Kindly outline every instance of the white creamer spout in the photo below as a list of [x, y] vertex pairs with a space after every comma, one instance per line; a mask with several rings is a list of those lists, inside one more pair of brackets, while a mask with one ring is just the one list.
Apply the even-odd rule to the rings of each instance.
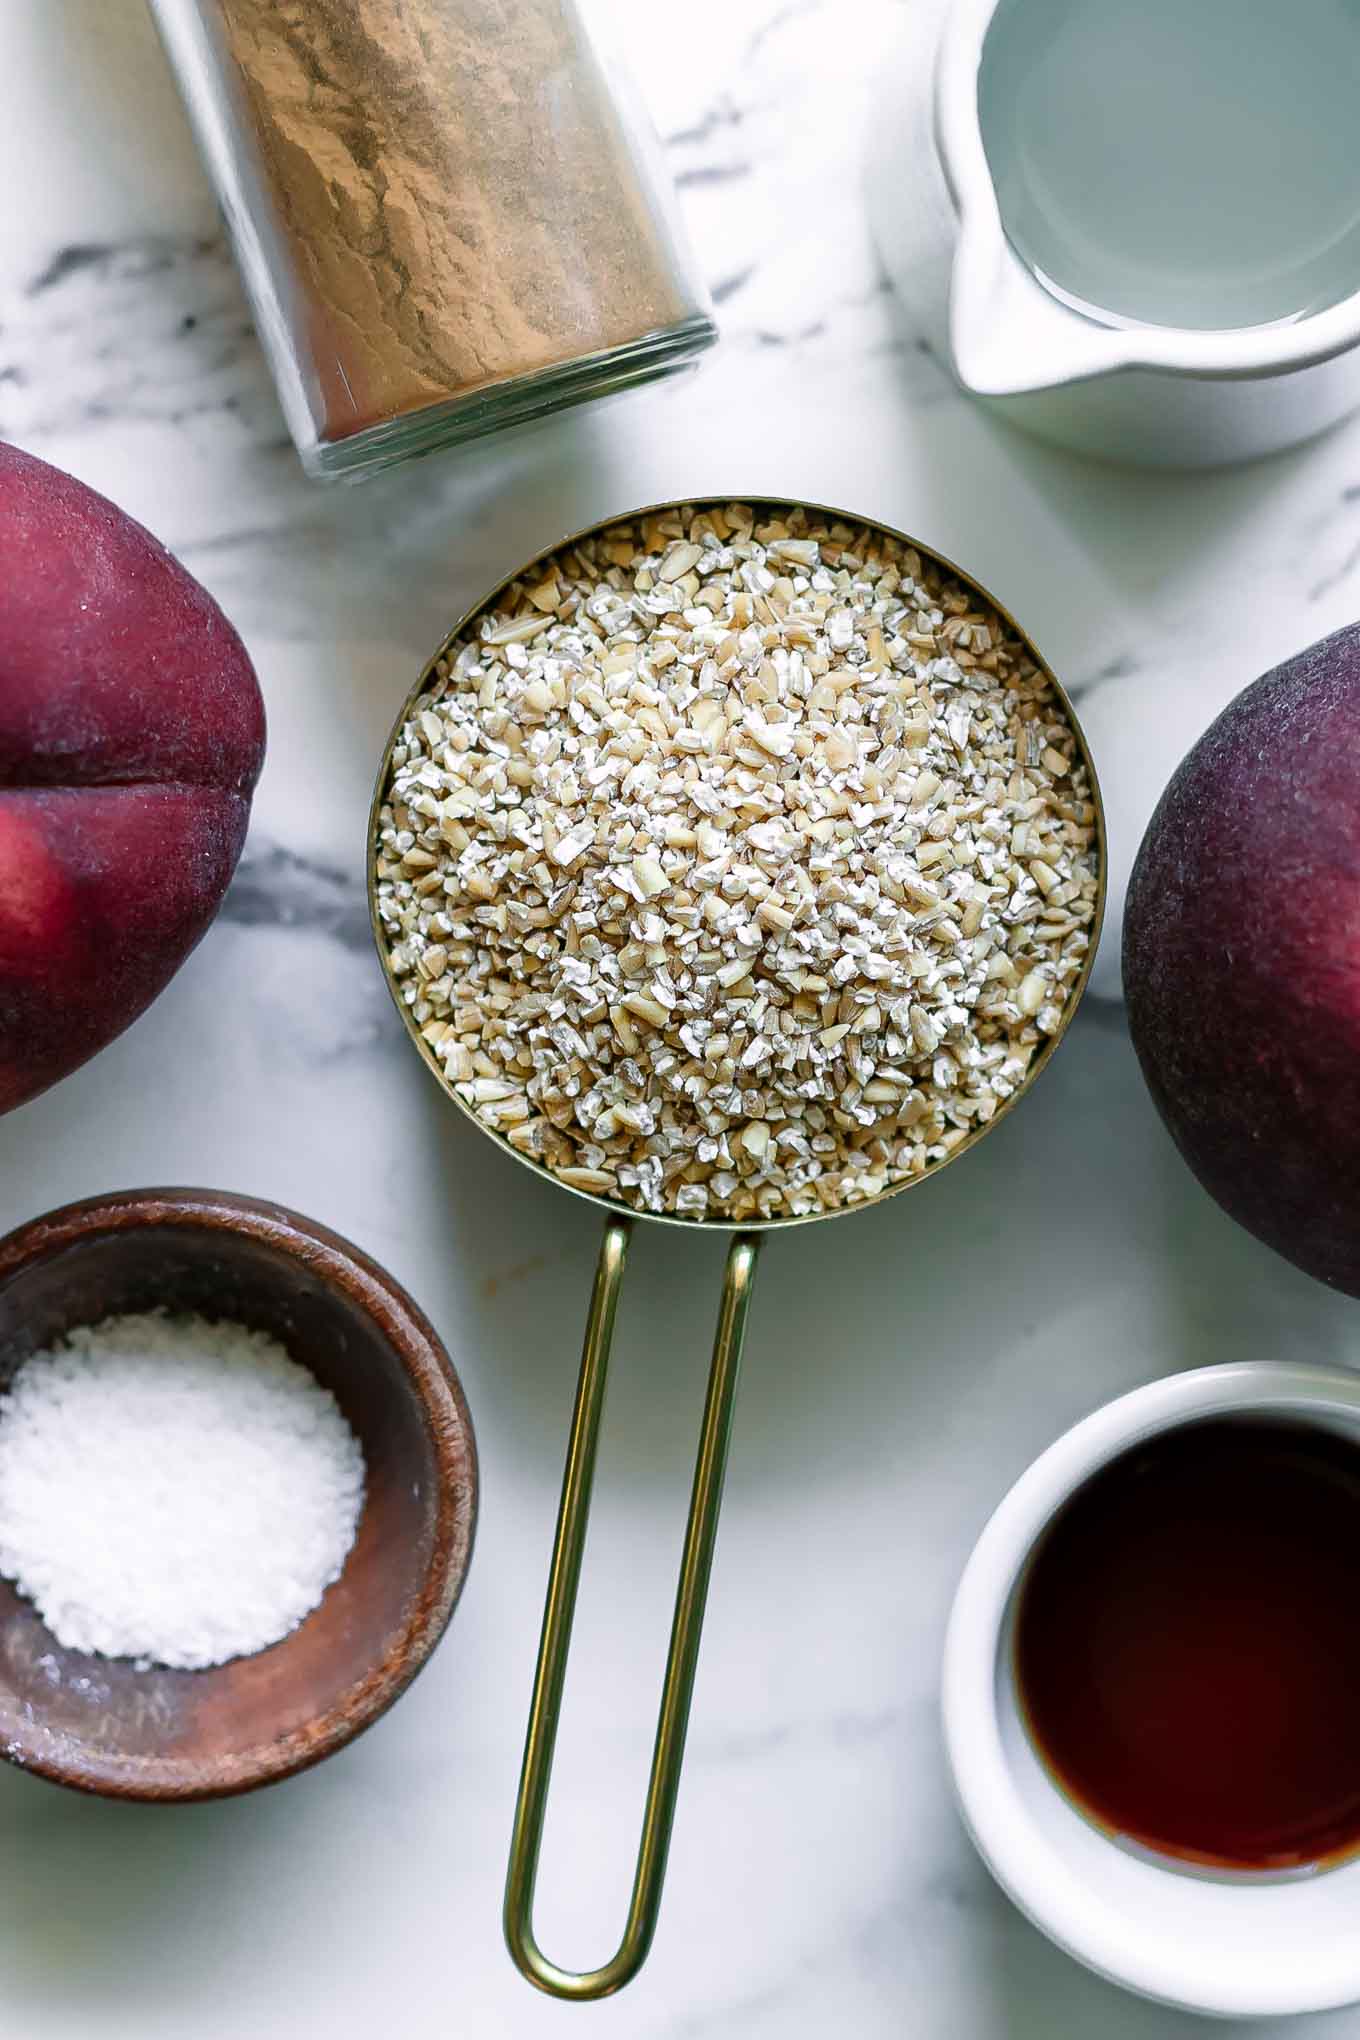
[[949, 303], [949, 339], [955, 372], [964, 389], [981, 398], [1007, 398], [1055, 390], [1127, 367], [1133, 353], [1127, 332], [1083, 316], [1050, 294], [1021, 260], [1006, 237], [979, 125], [978, 72], [983, 43], [995, 0], [958, 0], [943, 16], [935, 71], [934, 120], [936, 148], [957, 223]]
[[1033, 394], [1110, 373], [1131, 361], [1127, 335], [1119, 329], [1103, 326], [1060, 303], [1028, 271], [1006, 241], [992, 201], [988, 220], [985, 206], [971, 207], [961, 220], [951, 282], [949, 332], [954, 371], [964, 388], [978, 397], [997, 398]]

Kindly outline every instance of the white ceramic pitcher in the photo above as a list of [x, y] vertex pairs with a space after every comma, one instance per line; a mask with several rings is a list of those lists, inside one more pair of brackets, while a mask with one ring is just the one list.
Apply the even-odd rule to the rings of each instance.
[[915, 332], [949, 364], [962, 387], [1020, 427], [1062, 445], [1119, 460], [1160, 467], [1207, 467], [1276, 451], [1320, 432], [1360, 406], [1360, 292], [1287, 325], [1215, 331], [1100, 322], [1065, 306], [1034, 279], [1005, 237], [978, 121], [978, 75], [983, 45], [998, 0], [909, 0], [883, 71], [878, 116], [873, 125], [868, 182], [871, 221], [886, 268]]

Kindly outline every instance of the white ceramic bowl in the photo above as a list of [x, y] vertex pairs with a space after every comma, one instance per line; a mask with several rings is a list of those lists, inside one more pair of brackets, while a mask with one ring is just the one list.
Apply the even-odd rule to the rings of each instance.
[[1266, 2017], [1325, 2010], [1360, 1999], [1360, 1858], [1321, 1871], [1278, 1877], [1207, 1872], [1128, 1851], [1104, 1835], [1065, 1799], [1035, 1753], [1018, 1711], [1011, 1669], [1011, 1636], [1017, 1589], [1029, 1554], [1055, 1512], [1093, 1472], [1129, 1447], [1157, 1433], [1197, 1419], [1236, 1412], [1272, 1413], [1360, 1434], [1360, 1376], [1343, 1370], [1285, 1363], [1243, 1363], [1186, 1372], [1138, 1389], [1105, 1406], [1060, 1437], [1020, 1478], [987, 1524], [965, 1568], [947, 1630], [942, 1693], [946, 1745], [963, 1816], [981, 1856], [1017, 1906], [1060, 1947], [1100, 1975], [1141, 1995], [1184, 2009], [1222, 2017]]

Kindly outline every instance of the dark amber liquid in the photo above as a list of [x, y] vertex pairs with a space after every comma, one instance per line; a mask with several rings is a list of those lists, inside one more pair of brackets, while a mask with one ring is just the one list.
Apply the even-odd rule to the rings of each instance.
[[1021, 1590], [1015, 1633], [1016, 1684], [1032, 1738], [1058, 1783], [1101, 1827], [1166, 1854], [1238, 1870], [1277, 1870], [1334, 1860], [1360, 1847], [1360, 1446], [1321, 1429], [1275, 1421], [1212, 1420], [1154, 1438], [1101, 1469], [1064, 1507], [1037, 1548]]

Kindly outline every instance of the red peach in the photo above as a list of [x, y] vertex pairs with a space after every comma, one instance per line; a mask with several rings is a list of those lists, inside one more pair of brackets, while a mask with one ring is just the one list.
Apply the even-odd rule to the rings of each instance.
[[146, 530], [82, 483], [15, 448], [0, 444], [0, 972], [0, 1113], [26, 1101], [95, 1054], [147, 1008], [199, 940], [215, 915], [240, 854], [264, 749], [264, 710], [255, 674], [240, 639], [205, 590]]
[[1124, 925], [1123, 972], [1131, 1035], [1153, 1098], [1187, 1163], [1226, 1212], [1293, 1263], [1335, 1287], [1360, 1296], [1360, 625], [1348, 626], [1265, 675], [1234, 700], [1189, 753], [1169, 783], [1143, 840], [1130, 885]]

